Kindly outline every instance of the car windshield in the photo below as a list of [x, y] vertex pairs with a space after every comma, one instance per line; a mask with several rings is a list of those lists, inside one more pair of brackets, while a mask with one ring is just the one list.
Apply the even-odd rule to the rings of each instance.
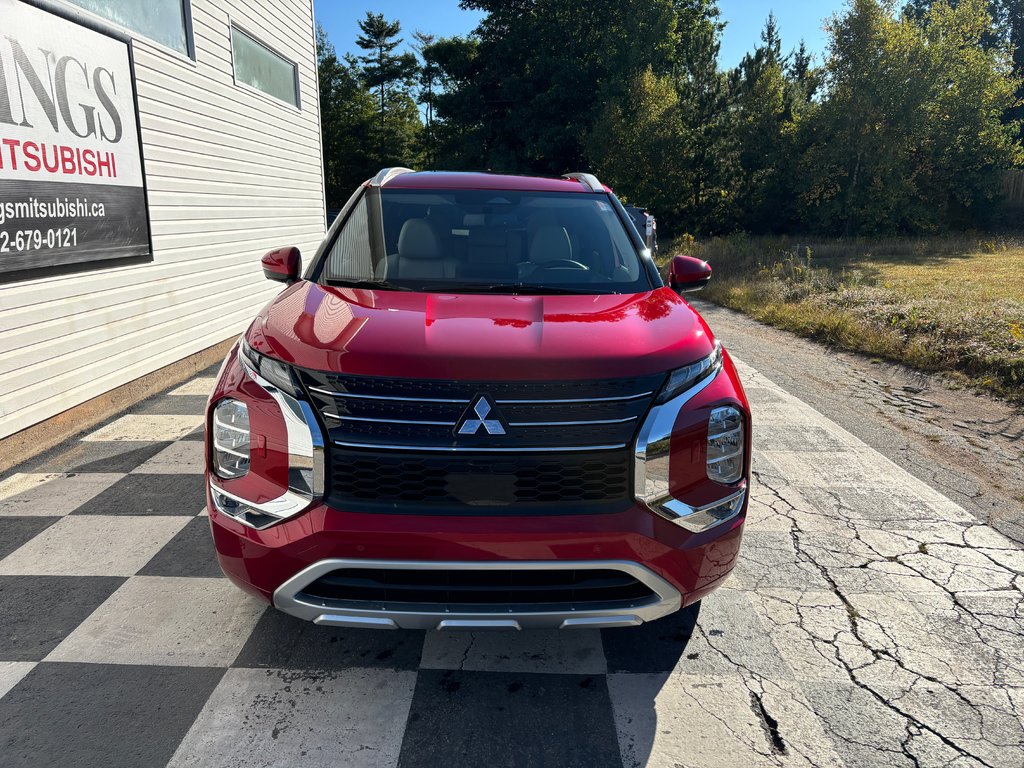
[[606, 194], [466, 190], [415, 190], [374, 188], [367, 191], [351, 211], [332, 244], [321, 274], [327, 284], [374, 286], [394, 290], [515, 293], [636, 293], [652, 289], [651, 281], [640, 256]]

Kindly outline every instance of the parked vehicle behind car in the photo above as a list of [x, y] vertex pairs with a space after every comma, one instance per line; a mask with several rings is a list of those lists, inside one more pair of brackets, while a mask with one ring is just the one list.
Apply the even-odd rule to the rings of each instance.
[[657, 231], [657, 226], [656, 217], [644, 208], [625, 204], [624, 209], [648, 249], [654, 256], [658, 256]]
[[589, 173], [553, 179], [470, 173], [429, 173], [387, 168], [354, 192], [303, 273], [297, 248], [275, 250], [262, 258], [265, 275], [288, 286], [262, 310], [226, 358], [207, 408], [207, 486], [210, 521], [221, 567], [238, 586], [295, 616], [328, 626], [437, 629], [619, 627], [650, 621], [694, 603], [720, 585], [736, 562], [747, 506], [750, 458], [750, 412], [737, 371], [703, 319], [679, 294], [705, 285], [712, 273], [707, 263], [681, 255], [672, 260], [667, 287], [618, 198]]

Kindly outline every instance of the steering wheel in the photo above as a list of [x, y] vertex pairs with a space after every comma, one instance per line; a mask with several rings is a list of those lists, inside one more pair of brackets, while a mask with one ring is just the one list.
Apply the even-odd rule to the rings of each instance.
[[575, 270], [590, 271], [589, 267], [577, 261], [569, 259], [558, 259], [536, 266], [534, 272], [551, 269], [570, 269]]

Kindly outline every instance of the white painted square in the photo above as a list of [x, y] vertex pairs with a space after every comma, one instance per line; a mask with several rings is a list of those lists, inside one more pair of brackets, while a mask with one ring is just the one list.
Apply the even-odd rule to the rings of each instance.
[[78, 473], [72, 474], [50, 473], [18, 473], [0, 482], [0, 516], [65, 516], [112, 485], [125, 475], [118, 473]]
[[235, 660], [267, 605], [247, 595], [225, 579], [139, 576], [128, 580], [50, 654], [46, 660], [100, 663], [227, 667]]
[[223, 768], [282, 767], [324, 768], [338, 766], [350, 768], [386, 768], [397, 765], [417, 673], [358, 668], [337, 672], [318, 672], [265, 669], [228, 669], [167, 766], [171, 768], [213, 765]]
[[583, 674], [602, 674], [607, 670], [600, 630], [570, 630], [518, 631], [491, 631], [473, 632], [447, 631], [427, 633], [423, 647], [421, 667], [429, 668], [500, 672]]
[[14, 687], [36, 666], [36, 662], [0, 662], [0, 699]]
[[203, 423], [203, 417], [195, 415], [169, 415], [129, 414], [83, 437], [83, 441], [172, 441], [180, 438], [192, 431]]
[[69, 515], [51, 526], [0, 561], [0, 575], [76, 575], [131, 576], [143, 567], [191, 518], [183, 516], [129, 516]]
[[212, 392], [216, 382], [216, 377], [197, 377], [167, 393], [168, 395], [177, 396], [208, 396]]
[[203, 441], [181, 440], [172, 444], [133, 470], [133, 473], [150, 474], [202, 474], [205, 469], [205, 447]]

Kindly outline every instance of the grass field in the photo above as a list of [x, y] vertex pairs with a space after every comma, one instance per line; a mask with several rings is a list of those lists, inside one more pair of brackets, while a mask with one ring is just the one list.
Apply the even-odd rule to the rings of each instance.
[[775, 239], [738, 236], [701, 241], [681, 240], [662, 253], [688, 253], [710, 262], [715, 276], [702, 297], [743, 312], [763, 322], [839, 347], [901, 362], [923, 370], [949, 373], [961, 383], [979, 386], [1014, 401], [1024, 403], [1024, 239], [980, 235], [939, 238], [874, 239]]

